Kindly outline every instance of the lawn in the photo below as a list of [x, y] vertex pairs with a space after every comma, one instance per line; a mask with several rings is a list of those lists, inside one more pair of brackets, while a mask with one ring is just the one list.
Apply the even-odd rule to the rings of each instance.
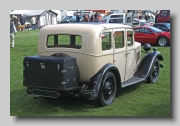
[[157, 117], [171, 117], [170, 82], [170, 47], [157, 47], [157, 50], [161, 52], [164, 58], [163, 65], [164, 63], [164, 68], [160, 70], [160, 74], [159, 78], [157, 82], [153, 84], [149, 84], [144, 82], [124, 88], [116, 98], [114, 102], [110, 106], [102, 107], [97, 107], [97, 103], [94, 101], [87, 101], [83, 99], [68, 98], [56, 99], [37, 99], [35, 100], [33, 95], [26, 95], [26, 87], [23, 86], [23, 60], [25, 56], [36, 55], [38, 51], [38, 36], [39, 30], [35, 30], [37, 31], [32, 31], [18, 32], [15, 37], [15, 48], [10, 48], [10, 115], [13, 116], [102, 116], [128, 116], [134, 117], [138, 116]]

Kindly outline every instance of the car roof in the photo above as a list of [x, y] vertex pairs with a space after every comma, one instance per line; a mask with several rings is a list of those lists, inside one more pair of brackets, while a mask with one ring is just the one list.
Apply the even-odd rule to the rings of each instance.
[[[106, 29], [111, 28], [133, 28], [131, 26], [117, 23], [111, 23], [97, 22], [78, 22], [80, 23], [74, 22], [76, 23], [69, 23], [61, 24], [57, 24], [54, 26], [58, 26], [57, 27], [62, 25], [67, 26], [78, 26], [82, 27], [80, 26], [87, 27], [85, 26], [89, 27], [89, 25], [93, 25], [93, 27], [97, 27], [96, 26], [98, 27], [101, 26]], [[51, 26], [49, 27], [53, 26], [55, 25], [48, 25]]]

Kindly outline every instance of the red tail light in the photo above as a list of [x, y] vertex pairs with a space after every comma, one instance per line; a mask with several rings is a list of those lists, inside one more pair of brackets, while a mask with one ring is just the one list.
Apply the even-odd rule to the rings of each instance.
[[27, 94], [32, 94], [32, 89], [28, 88], [26, 91]]
[[60, 97], [60, 93], [57, 92], [55, 95], [58, 99]]

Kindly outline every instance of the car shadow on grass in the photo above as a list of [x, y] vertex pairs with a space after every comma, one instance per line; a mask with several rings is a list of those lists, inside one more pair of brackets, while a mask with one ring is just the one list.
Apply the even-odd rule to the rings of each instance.
[[[36, 95], [32, 94], [30, 95], [26, 94], [26, 90], [24, 87], [23, 89], [11, 91], [10, 104], [11, 113], [9, 114], [12, 116], [25, 116], [44, 115], [49, 115], [54, 112], [57, 111], [84, 112], [88, 112], [95, 108], [100, 108], [100, 106], [97, 100], [87, 100], [83, 98], [66, 97], [62, 97], [58, 99], [50, 98], [40, 98], [34, 99], [34, 96]], [[117, 97], [115, 98], [121, 97], [121, 96], [132, 92], [139, 88], [143, 83], [137, 83], [139, 84], [132, 85], [122, 89], [123, 90], [119, 92], [121, 93], [117, 93]]]
[[117, 97], [128, 94], [129, 93], [131, 93], [136, 90], [140, 88], [141, 86], [142, 85], [146, 82], [145, 81], [132, 85], [125, 87], [119, 91], [117, 93]]

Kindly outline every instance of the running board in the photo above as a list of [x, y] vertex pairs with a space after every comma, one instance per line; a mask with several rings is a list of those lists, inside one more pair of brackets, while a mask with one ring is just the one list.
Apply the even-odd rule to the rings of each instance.
[[122, 83], [122, 88], [135, 84], [141, 82], [145, 80], [145, 78], [134, 77]]

